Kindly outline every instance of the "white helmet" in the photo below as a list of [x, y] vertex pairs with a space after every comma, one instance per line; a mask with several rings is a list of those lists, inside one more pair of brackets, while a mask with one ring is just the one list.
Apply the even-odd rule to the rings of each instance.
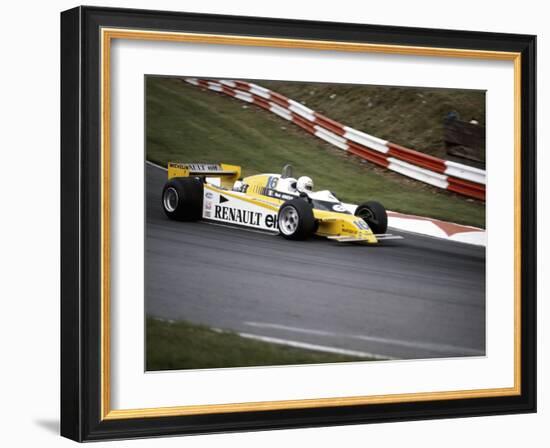
[[301, 193], [309, 193], [313, 191], [313, 182], [311, 178], [307, 176], [302, 176], [298, 178], [297, 183], [296, 189]]

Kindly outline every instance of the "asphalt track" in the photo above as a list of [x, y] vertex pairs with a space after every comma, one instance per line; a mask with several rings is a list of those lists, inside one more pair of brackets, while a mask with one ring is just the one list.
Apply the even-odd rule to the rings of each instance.
[[185, 223], [170, 221], [162, 212], [160, 196], [167, 172], [146, 164], [146, 311], [148, 315], [175, 320], [181, 319], [223, 329], [300, 344], [311, 344], [332, 349], [404, 359], [485, 355], [485, 248], [404, 233], [405, 240], [388, 241], [380, 246], [345, 245], [323, 239], [295, 242], [277, 236], [205, 223]]

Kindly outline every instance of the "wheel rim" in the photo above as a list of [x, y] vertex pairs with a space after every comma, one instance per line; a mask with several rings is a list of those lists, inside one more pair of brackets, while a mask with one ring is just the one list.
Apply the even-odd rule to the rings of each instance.
[[281, 212], [279, 218], [279, 224], [281, 232], [286, 235], [293, 235], [296, 231], [298, 227], [299, 221], [299, 217], [297, 212], [295, 208], [291, 206], [286, 206]]
[[176, 210], [178, 203], [179, 198], [177, 192], [173, 187], [169, 187], [164, 191], [163, 198], [163, 204], [165, 209], [169, 212], [173, 212]]
[[374, 214], [371, 210], [367, 208], [364, 208], [359, 211], [358, 216], [368, 223], [374, 223], [376, 224], [378, 222]]

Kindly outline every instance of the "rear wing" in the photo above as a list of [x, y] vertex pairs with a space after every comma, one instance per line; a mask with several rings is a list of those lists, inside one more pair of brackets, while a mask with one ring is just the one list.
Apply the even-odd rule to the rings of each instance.
[[229, 186], [241, 177], [241, 167], [222, 163], [218, 164], [195, 163], [168, 162], [168, 179], [176, 177], [182, 177], [199, 176], [214, 179], [219, 179], [219, 183]]

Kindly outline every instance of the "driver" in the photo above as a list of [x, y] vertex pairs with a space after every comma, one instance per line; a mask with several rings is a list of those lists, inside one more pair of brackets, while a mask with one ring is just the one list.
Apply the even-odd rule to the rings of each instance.
[[306, 176], [303, 176], [299, 177], [296, 183], [296, 188], [298, 192], [303, 193], [309, 194], [309, 193], [313, 192], [313, 181], [310, 177]]

